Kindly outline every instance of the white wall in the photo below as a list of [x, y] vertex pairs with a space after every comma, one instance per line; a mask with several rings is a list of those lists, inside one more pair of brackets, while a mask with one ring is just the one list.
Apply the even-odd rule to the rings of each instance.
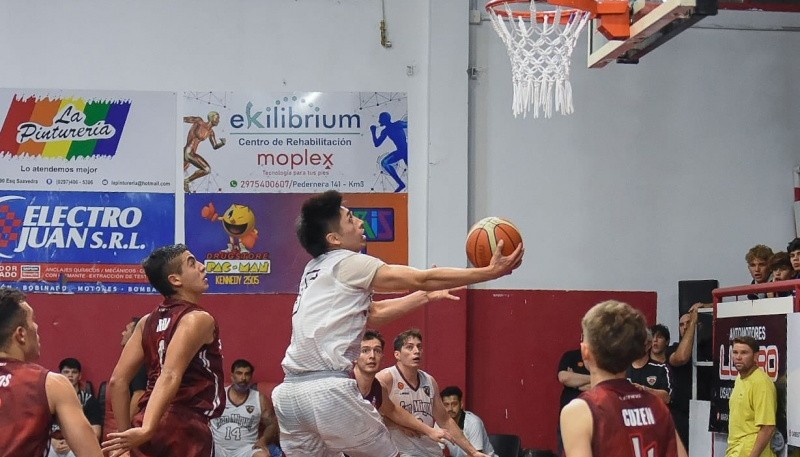
[[[445, 254], [457, 247], [459, 263], [465, 261], [460, 241], [449, 234], [463, 232], [467, 223], [466, 189], [467, 121], [467, 9], [460, 0], [386, 0], [386, 16], [391, 49], [380, 46], [381, 2], [373, 0], [167, 1], [141, 0], [136, 2], [77, 0], [66, 2], [1, 0], [0, 9], [0, 87], [150, 90], [319, 91], [392, 91], [409, 93], [410, 190], [410, 225], [415, 239], [409, 249], [413, 265], [422, 266], [451, 261]], [[446, 214], [430, 210], [428, 188], [433, 195], [449, 202]]]
[[[781, 249], [791, 237], [792, 167], [800, 162], [800, 90], [794, 81], [800, 74], [800, 34], [691, 29], [648, 56], [637, 66], [611, 66], [601, 70], [585, 70], [583, 43], [576, 51], [572, 77], [576, 114], [552, 119], [513, 119], [510, 112], [511, 86], [508, 59], [489, 22], [469, 27], [465, 0], [386, 0], [390, 50], [379, 44], [380, 0], [136, 1], [73, 0], [68, 2], [0, 0], [0, 87], [148, 90], [235, 90], [406, 91], [409, 95], [411, 264], [464, 265], [463, 237], [470, 222], [486, 215], [504, 215], [520, 225], [527, 241], [527, 258], [517, 274], [489, 284], [494, 288], [543, 289], [618, 289], [659, 291], [661, 321], [674, 324], [678, 279], [718, 278], [724, 284], [738, 284], [747, 280], [744, 252], [759, 241]], [[478, 80], [469, 82], [466, 73], [470, 51], [480, 72]], [[763, 13], [742, 13], [744, 23]]]
[[[489, 23], [473, 26], [479, 79], [471, 85], [472, 159], [470, 216], [505, 215], [520, 226], [526, 241], [526, 261], [521, 273], [495, 283], [492, 287], [547, 289], [656, 290], [659, 297], [659, 320], [676, 329], [678, 280], [719, 278], [721, 285], [738, 285], [750, 281], [743, 255], [752, 246], [760, 242], [782, 251], [793, 237], [793, 167], [800, 162], [798, 79], [800, 75], [800, 33], [690, 29], [645, 57], [638, 65], [613, 65], [597, 70], [586, 69], [585, 39], [575, 51], [572, 78], [575, 114], [548, 119], [512, 118], [510, 68], [505, 49]], [[763, 13], [743, 12], [733, 18], [725, 11], [717, 22], [744, 21]]]

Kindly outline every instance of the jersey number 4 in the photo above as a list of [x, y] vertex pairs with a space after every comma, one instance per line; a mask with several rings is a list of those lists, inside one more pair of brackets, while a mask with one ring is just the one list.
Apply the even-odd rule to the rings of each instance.
[[642, 439], [638, 436], [631, 437], [634, 454], [635, 457], [656, 457], [656, 443], [652, 443], [647, 447], [643, 449]]

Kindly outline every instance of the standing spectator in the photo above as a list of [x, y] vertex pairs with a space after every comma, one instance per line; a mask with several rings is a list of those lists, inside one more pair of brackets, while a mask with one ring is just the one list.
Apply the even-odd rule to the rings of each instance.
[[47, 449], [51, 425], [55, 418], [61, 425], [61, 430], [68, 446], [80, 457], [102, 457], [95, 434], [81, 409], [80, 403], [70, 382], [61, 374], [53, 373], [34, 363], [40, 356], [40, 343], [37, 324], [34, 319], [34, 312], [23, 293], [14, 288], [0, 287], [0, 409], [0, 457], [15, 457], [44, 456]]
[[668, 328], [662, 324], [655, 324], [650, 329], [653, 338], [650, 350], [650, 360], [660, 364], [667, 364], [667, 357], [666, 350], [669, 344], [671, 338], [670, 333]]
[[[588, 390], [591, 386], [589, 372], [583, 361], [580, 349], [576, 349], [567, 351], [563, 353], [559, 363], [557, 375], [558, 381], [564, 385], [560, 397], [560, 406], [559, 411], [573, 400], [579, 396], [581, 392]], [[558, 446], [558, 456], [563, 455], [563, 446], [560, 423], [557, 428]]]
[[708, 306], [702, 303], [695, 303], [688, 312], [680, 317], [679, 328], [680, 342], [668, 346], [666, 350], [666, 358], [673, 377], [673, 390], [671, 398], [670, 407], [676, 429], [687, 450], [689, 446], [689, 403], [692, 395], [693, 375], [692, 356], [698, 319], [698, 309]]
[[[770, 272], [768, 266], [769, 259], [773, 254], [772, 249], [764, 245], [760, 244], [751, 248], [747, 253], [745, 258], [752, 278], [751, 284], [762, 284], [770, 281]], [[749, 299], [753, 300], [767, 297], [765, 293], [755, 293], [747, 295]]]
[[774, 457], [775, 454], [770, 447], [770, 441], [775, 430], [777, 402], [776, 388], [770, 377], [756, 364], [756, 355], [760, 348], [754, 338], [748, 336], [734, 337], [732, 353], [733, 362], [738, 373], [729, 402], [729, 420], [728, 445], [725, 457]]
[[[478, 416], [471, 412], [463, 409], [463, 394], [460, 388], [456, 386], [448, 386], [443, 389], [441, 393], [442, 402], [447, 412], [456, 423], [471, 444], [479, 451], [491, 456], [496, 456], [493, 448], [489, 440], [488, 434], [482, 421]], [[468, 455], [459, 447], [449, 443], [445, 443], [451, 457], [468, 457]]]
[[[112, 457], [117, 457], [130, 450], [132, 456], [175, 456], [188, 457], [213, 455], [213, 441], [208, 421], [220, 415], [225, 406], [221, 348], [218, 326], [214, 318], [198, 304], [208, 285], [204, 264], [200, 261], [182, 244], [157, 248], [142, 264], [151, 285], [164, 296], [164, 300], [137, 325], [131, 338], [122, 353], [109, 382], [113, 410], [120, 432], [111, 434], [104, 444], [103, 451], [112, 451]], [[148, 367], [148, 387], [140, 402], [141, 410], [134, 418], [132, 429], [129, 411], [130, 403], [129, 386], [133, 377], [144, 362]]]
[[644, 350], [644, 355], [632, 362], [627, 371], [627, 377], [630, 382], [640, 390], [650, 392], [662, 400], [665, 404], [669, 404], [672, 392], [670, 376], [666, 365], [654, 362], [650, 358], [650, 350], [652, 346], [653, 337], [649, 328], [645, 331], [647, 335]]
[[[419, 420], [431, 427], [435, 424], [449, 432], [456, 444], [472, 457], [488, 457], [473, 446], [446, 410], [439, 395], [438, 385], [432, 376], [420, 369], [422, 354], [422, 335], [417, 329], [411, 329], [399, 334], [394, 341], [394, 354], [397, 361], [396, 365], [385, 369], [378, 373], [377, 378], [389, 391], [389, 400], [410, 412]], [[406, 429], [390, 423], [389, 429], [392, 440], [402, 456], [437, 457], [442, 456], [442, 450], [436, 442], [426, 436], [409, 436]]]
[[625, 378], [626, 369], [638, 358], [646, 354], [645, 347], [647, 335], [645, 319], [642, 313], [626, 304], [614, 301], [608, 301], [596, 305], [587, 312], [582, 321], [584, 339], [581, 345], [583, 359], [590, 372], [592, 388], [564, 407], [561, 413], [561, 424], [566, 455], [570, 457], [637, 457], [651, 455], [662, 457], [686, 457], [686, 451], [680, 444], [667, 406], [656, 397], [631, 385]]
[[[78, 359], [69, 357], [62, 360], [59, 364], [59, 372], [69, 380], [83, 408], [84, 414], [88, 420], [99, 443], [103, 420], [102, 417], [102, 411], [97, 400], [82, 381], [82, 366]], [[53, 423], [51, 431], [51, 444], [48, 457], [75, 457], [61, 430], [59, 423]]]
[[[146, 389], [147, 381], [147, 372], [146, 367], [142, 365], [130, 383], [129, 390], [131, 396], [130, 401], [130, 415], [131, 419], [139, 410], [138, 403]], [[114, 416], [110, 399], [106, 398], [105, 400], [104, 423], [103, 427], [104, 441], [108, 439], [108, 434], [113, 433], [118, 431], [116, 421]], [[121, 335], [121, 346], [123, 349], [131, 337], [135, 328], [141, 317], [134, 317], [127, 324]]]

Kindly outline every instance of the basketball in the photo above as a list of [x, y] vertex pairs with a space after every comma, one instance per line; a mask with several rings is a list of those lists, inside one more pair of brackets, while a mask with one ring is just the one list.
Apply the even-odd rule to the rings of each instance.
[[506, 256], [511, 254], [522, 241], [521, 235], [517, 228], [510, 222], [501, 218], [495, 217], [487, 217], [474, 224], [468, 234], [466, 244], [466, 252], [469, 262], [476, 267], [483, 267], [488, 266], [499, 241], [504, 239], [504, 245], [501, 253]]

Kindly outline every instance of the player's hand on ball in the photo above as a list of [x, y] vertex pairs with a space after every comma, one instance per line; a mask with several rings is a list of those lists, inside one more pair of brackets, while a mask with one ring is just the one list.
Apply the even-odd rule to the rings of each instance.
[[502, 272], [497, 277], [509, 274], [521, 265], [524, 253], [524, 248], [523, 243], [520, 243], [510, 255], [506, 256], [502, 256], [502, 249], [504, 244], [504, 240], [500, 240], [497, 245], [497, 247], [494, 252], [489, 266]]

